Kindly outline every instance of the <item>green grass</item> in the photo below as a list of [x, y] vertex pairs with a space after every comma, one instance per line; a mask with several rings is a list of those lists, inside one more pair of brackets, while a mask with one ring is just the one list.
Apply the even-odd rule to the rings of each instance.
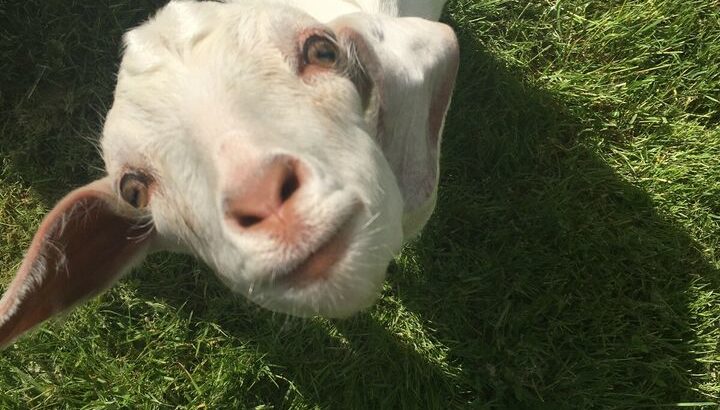
[[[462, 51], [460, 76], [446, 127], [439, 207], [420, 240], [407, 247], [391, 267], [383, 298], [371, 311], [347, 321], [301, 320], [265, 312], [229, 294], [206, 267], [189, 258], [158, 254], [106, 294], [81, 307], [60, 322], [49, 323], [0, 354], [0, 408], [425, 408], [716, 408], [720, 393], [720, 95], [720, 9], [716, 0], [568, 0], [564, 1], [452, 0], [443, 19], [458, 31]], [[64, 192], [97, 176], [101, 165], [91, 142], [110, 102], [122, 31], [139, 22], [164, 1], [15, 0], [0, 3], [0, 281], [8, 284], [42, 215]]]

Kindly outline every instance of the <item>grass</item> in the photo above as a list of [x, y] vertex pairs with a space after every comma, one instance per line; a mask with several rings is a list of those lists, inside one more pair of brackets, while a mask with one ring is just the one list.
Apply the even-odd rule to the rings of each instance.
[[[392, 265], [383, 298], [373, 309], [349, 321], [298, 320], [266, 312], [228, 294], [206, 267], [191, 259], [166, 254], [156, 255], [109, 292], [78, 309], [61, 321], [47, 324], [0, 355], [0, 408], [501, 408], [717, 408], [720, 401], [720, 264], [720, 11], [715, 0], [568, 0], [564, 1], [458, 0], [449, 3], [443, 20], [455, 28], [461, 41], [462, 59], [458, 85], [446, 126], [439, 208], [420, 239], [407, 247]], [[101, 165], [89, 140], [97, 134], [111, 97], [121, 33], [146, 17], [163, 1], [13, 0], [0, 5], [0, 284], [9, 282], [42, 215], [64, 192], [97, 176]]]

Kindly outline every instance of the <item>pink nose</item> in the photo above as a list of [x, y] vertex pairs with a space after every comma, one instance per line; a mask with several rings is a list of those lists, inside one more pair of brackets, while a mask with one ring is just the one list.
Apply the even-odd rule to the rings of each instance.
[[269, 163], [265, 164], [259, 173], [252, 175], [245, 179], [237, 191], [226, 196], [224, 204], [226, 219], [237, 228], [244, 231], [264, 232], [276, 237], [287, 237], [299, 228], [300, 222], [294, 208], [296, 194], [301, 188], [305, 174], [303, 167], [296, 159], [286, 156], [278, 156]]

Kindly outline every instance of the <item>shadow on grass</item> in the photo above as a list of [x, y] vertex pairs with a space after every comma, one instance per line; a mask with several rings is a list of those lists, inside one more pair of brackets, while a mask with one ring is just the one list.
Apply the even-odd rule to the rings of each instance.
[[121, 37], [123, 32], [143, 21], [167, 0], [137, 0], [129, 4], [109, 4], [105, 2], [80, 1], [69, 3], [61, 0], [33, 1], [10, 0], [0, 5], [0, 108], [0, 176], [8, 183], [14, 182], [29, 185], [51, 205], [71, 188], [81, 185], [101, 175], [102, 162], [95, 147], [105, 113], [111, 102], [121, 47]]
[[715, 351], [715, 342], [701, 341], [699, 288], [719, 288], [718, 273], [705, 259], [689, 235], [656, 211], [649, 196], [617, 175], [593, 150], [592, 131], [584, 133], [582, 122], [571, 116], [561, 100], [520, 81], [475, 42], [470, 28], [455, 26], [462, 43], [461, 74], [445, 132], [441, 194], [435, 216], [409, 254], [417, 268], [397, 273], [390, 279], [403, 305], [434, 325], [436, 338], [449, 347], [451, 361], [464, 370], [462, 378], [477, 404], [507, 408], [554, 408], [631, 407], [704, 400], [690, 388], [713, 380], [698, 360], [702, 351]]
[[[125, 282], [142, 298], [163, 300], [172, 305], [195, 327], [211, 322], [231, 336], [228, 343], [252, 344], [284, 378], [280, 386], [255, 386], [265, 401], [286, 408], [284, 390], [295, 390], [307, 400], [329, 408], [363, 405], [368, 408], [442, 408], [469, 405], [503, 408], [628, 407], [702, 400], [691, 388], [707, 380], [691, 376], [704, 373], [696, 353], [704, 348], [697, 333], [703, 310], [694, 298], [702, 286], [718, 287], [718, 272], [706, 262], [689, 236], [656, 211], [648, 195], [622, 179], [594, 153], [590, 140], [583, 137], [582, 126], [555, 97], [523, 83], [476, 43], [469, 27], [457, 27], [462, 53], [461, 70], [451, 112], [447, 121], [443, 150], [441, 190], [437, 211], [421, 238], [408, 247], [390, 273], [390, 285], [379, 308], [348, 321], [309, 321], [286, 318], [254, 308], [228, 294], [207, 269], [184, 257], [156, 256]], [[26, 142], [4, 138], [0, 148], [4, 178], [33, 186], [50, 203], [59, 197], [56, 185], [80, 185], [96, 174], [80, 164], [100, 164], [89, 143], [78, 149], [78, 139], [53, 138], [59, 131], [51, 125], [36, 131]], [[14, 114], [4, 128], [23, 129], [22, 115], [54, 118], [58, 103], [77, 93], [108, 104], [112, 77], [74, 72], [76, 80], [88, 75], [101, 94], [75, 83], [61, 87], [62, 69], [56, 77], [38, 81], [34, 98], [50, 96], [61, 86], [60, 99], [36, 103]], [[431, 342], [442, 349], [429, 353], [403, 336], [389, 332], [382, 312], [389, 304], [409, 311], [397, 320], [419, 320]], [[89, 125], [101, 117], [90, 111], [65, 113]], [[99, 46], [105, 67], [116, 55], [108, 39]], [[17, 110], [12, 102], [23, 96], [6, 93], [3, 111]], [[122, 356], [132, 356], [133, 345], [114, 346]], [[66, 122], [58, 118], [62, 133], [71, 133]], [[190, 366], [196, 358], [178, 358]], [[173, 268], [150, 271], [162, 264]], [[142, 326], [141, 315], [131, 321]]]

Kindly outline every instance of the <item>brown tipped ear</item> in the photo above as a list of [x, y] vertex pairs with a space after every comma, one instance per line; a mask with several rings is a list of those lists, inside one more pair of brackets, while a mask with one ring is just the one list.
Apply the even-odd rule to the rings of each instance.
[[140, 261], [146, 254], [152, 235], [148, 233], [153, 227], [143, 226], [139, 218], [119, 202], [108, 177], [73, 191], [60, 201], [42, 222], [16, 276], [0, 301], [0, 347], [10, 344], [13, 340], [51, 316], [67, 309], [77, 303], [97, 294], [111, 285], [136, 262]]

